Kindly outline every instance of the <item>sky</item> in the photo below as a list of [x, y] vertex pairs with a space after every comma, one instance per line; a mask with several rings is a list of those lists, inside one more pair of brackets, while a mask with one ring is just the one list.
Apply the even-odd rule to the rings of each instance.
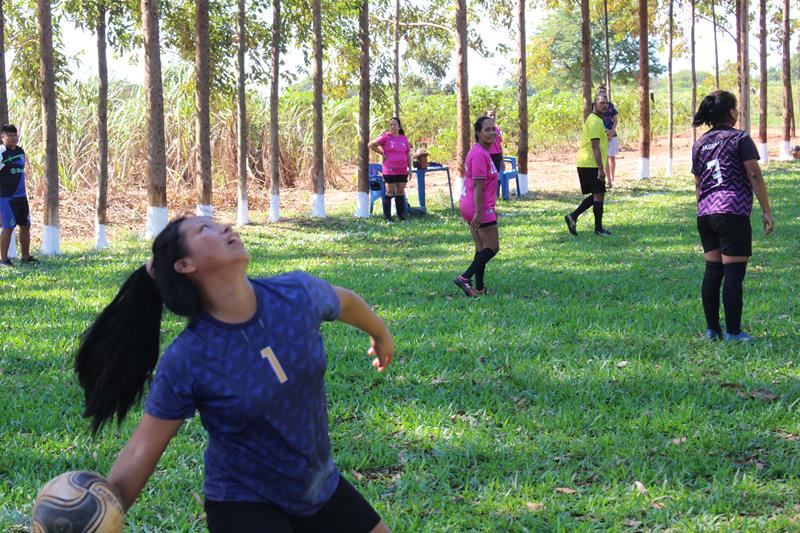
[[[468, 57], [469, 82], [471, 86], [481, 85], [490, 86], [499, 86], [515, 72], [515, 61], [514, 57], [516, 46], [514, 29], [510, 27], [508, 32], [497, 31], [488, 27], [488, 22], [479, 22], [478, 30], [483, 37], [489, 50], [495, 49], [497, 45], [504, 44], [511, 49], [510, 55], [485, 58], [471, 51]], [[81, 64], [80, 75], [83, 79], [97, 75], [95, 39], [89, 34], [65, 23], [64, 34], [68, 55], [79, 54]], [[714, 67], [713, 42], [713, 26], [705, 21], [699, 21], [696, 25], [697, 51], [696, 64], [698, 70], [713, 71]], [[143, 60], [140, 56], [138, 63], [132, 64], [132, 57], [109, 57], [109, 74], [112, 79], [124, 79], [134, 83], [143, 83]], [[728, 60], [734, 61], [736, 57], [735, 48], [732, 38], [720, 31], [718, 35], [720, 60], [720, 67]], [[536, 29], [536, 22], [542, 19], [544, 14], [543, 10], [532, 10], [527, 15], [529, 39]], [[302, 55], [299, 49], [285, 57], [287, 68], [292, 69], [302, 68]], [[687, 70], [691, 67], [688, 58], [675, 58], [673, 65], [674, 71]], [[758, 44], [756, 31], [752, 28], [751, 57], [754, 62], [758, 55]], [[177, 55], [166, 50], [161, 58], [164, 64], [177, 60]], [[780, 64], [780, 56], [773, 51], [769, 61], [770, 66]], [[659, 59], [665, 66], [667, 61], [667, 50], [658, 50]], [[455, 66], [451, 63], [449, 79], [455, 78]]]

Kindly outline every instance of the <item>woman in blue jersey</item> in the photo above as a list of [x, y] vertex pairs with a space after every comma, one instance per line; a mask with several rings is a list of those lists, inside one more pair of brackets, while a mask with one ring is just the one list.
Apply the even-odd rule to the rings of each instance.
[[750, 221], [754, 191], [762, 210], [762, 224], [766, 234], [771, 233], [774, 227], [765, 184], [758, 162], [759, 156], [755, 145], [748, 133], [734, 128], [738, 118], [735, 96], [727, 91], [716, 91], [703, 99], [693, 120], [693, 126], [708, 125], [712, 128], [696, 141], [692, 150], [692, 171], [694, 175], [698, 207], [697, 225], [705, 255], [706, 265], [702, 286], [702, 301], [707, 324], [706, 336], [710, 341], [723, 338], [720, 322], [720, 289], [725, 312], [726, 340], [751, 341], [752, 337], [741, 330], [741, 318], [743, 303], [743, 281], [748, 260], [752, 253], [752, 232]]
[[209, 436], [204, 465], [204, 488], [208, 527], [211, 532], [388, 532], [387, 526], [361, 495], [341, 476], [331, 457], [324, 378], [327, 363], [319, 327], [323, 321], [341, 320], [362, 330], [372, 337], [369, 352], [378, 371], [383, 371], [393, 358], [393, 339], [383, 322], [359, 295], [298, 271], [266, 279], [251, 279], [245, 274], [250, 256], [232, 228], [204, 216], [173, 220], [153, 242], [151, 262], [134, 272], [84, 335], [76, 357], [76, 371], [85, 393], [85, 415], [92, 418], [93, 432], [115, 417], [120, 422], [141, 396], [159, 358], [159, 331], [163, 306], [189, 319], [188, 325], [161, 356], [146, 399], [143, 418], [112, 467], [108, 477], [120, 493], [126, 510], [134, 503], [174, 434], [197, 411]]

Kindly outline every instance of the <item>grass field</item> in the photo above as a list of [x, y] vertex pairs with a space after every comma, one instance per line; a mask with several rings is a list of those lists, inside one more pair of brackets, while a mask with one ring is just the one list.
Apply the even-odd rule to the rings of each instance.
[[[745, 282], [744, 329], [760, 339], [751, 345], [709, 344], [702, 339], [704, 324], [699, 293], [703, 262], [694, 226], [694, 201], [691, 177], [655, 180], [609, 194], [605, 223], [615, 234], [602, 240], [591, 233], [591, 212], [579, 221], [579, 237], [569, 236], [561, 217], [579, 201], [579, 196], [541, 196], [501, 204], [501, 252], [487, 269], [488, 297], [470, 301], [451, 282], [472, 256], [464, 223], [440, 199], [430, 216], [394, 225], [353, 219], [343, 211], [324, 221], [301, 218], [242, 230], [252, 255], [251, 276], [267, 276], [299, 268], [361, 293], [387, 321], [396, 338], [398, 356], [385, 375], [373, 371], [365, 354], [369, 339], [342, 324], [325, 325], [331, 434], [335, 461], [396, 532], [545, 531], [800, 531], [800, 359], [800, 264], [800, 207], [796, 201], [800, 174], [775, 164], [766, 175], [777, 228], [769, 238], [754, 229], [754, 255]], [[138, 408], [120, 429], [108, 428], [93, 440], [81, 415], [82, 394], [71, 370], [71, 355], [80, 332], [115, 293], [125, 276], [147, 258], [147, 244], [130, 238], [99, 254], [83, 245], [65, 246], [67, 253], [36, 267], [0, 271], [0, 531], [26, 531], [34, 495], [45, 481], [66, 470], [82, 469], [106, 472], [142, 414]], [[128, 531], [203, 531], [202, 466], [205, 435], [197, 417], [185, 424], [127, 519]], [[181, 329], [182, 322], [171, 316], [163, 327], [165, 344]], [[774, 402], [749, 395], [760, 388], [779, 395]]]

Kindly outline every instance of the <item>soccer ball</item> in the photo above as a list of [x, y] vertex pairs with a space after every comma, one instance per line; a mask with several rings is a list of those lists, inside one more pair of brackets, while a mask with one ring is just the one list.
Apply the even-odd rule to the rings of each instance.
[[36, 499], [33, 510], [33, 526], [32, 533], [119, 533], [123, 532], [124, 511], [120, 496], [115, 488], [106, 479], [95, 473], [83, 471], [72, 471], [60, 475], [48, 482], [41, 490]]

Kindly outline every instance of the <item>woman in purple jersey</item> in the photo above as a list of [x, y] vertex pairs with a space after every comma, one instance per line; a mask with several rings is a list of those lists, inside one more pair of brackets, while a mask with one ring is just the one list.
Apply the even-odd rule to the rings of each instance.
[[[141, 421], [114, 463], [108, 477], [120, 493], [126, 511], [135, 502], [167, 446], [185, 420], [197, 411], [209, 437], [204, 462], [204, 484], [206, 517], [210, 533], [256, 531], [294, 532], [299, 531], [385, 533], [390, 531], [367, 501], [340, 475], [330, 455], [324, 374], [327, 364], [320, 329], [321, 321], [340, 320], [370, 334], [372, 365], [382, 372], [394, 357], [393, 339], [383, 322], [359, 295], [299, 271], [265, 279], [249, 279], [246, 272], [250, 256], [235, 231], [205, 216], [173, 219], [152, 243], [152, 259], [129, 277], [115, 297], [84, 334], [76, 358], [75, 369], [85, 393], [85, 416], [91, 417], [93, 431], [115, 418], [121, 422], [140, 397], [157, 364]], [[163, 305], [175, 313], [189, 318], [189, 323], [159, 359], [159, 335]]]
[[734, 128], [738, 118], [736, 96], [726, 91], [715, 91], [703, 99], [693, 120], [693, 127], [708, 125], [712, 128], [696, 141], [692, 149], [692, 171], [694, 175], [698, 207], [697, 225], [705, 255], [706, 265], [702, 286], [702, 298], [707, 327], [706, 337], [710, 340], [723, 339], [720, 321], [720, 289], [725, 312], [726, 329], [725, 340], [751, 341], [752, 337], [741, 330], [741, 318], [743, 303], [743, 283], [747, 263], [752, 253], [752, 231], [750, 221], [754, 191], [762, 210], [762, 224], [766, 234], [770, 234], [774, 227], [765, 184], [758, 162], [759, 157], [756, 147], [748, 133]]

